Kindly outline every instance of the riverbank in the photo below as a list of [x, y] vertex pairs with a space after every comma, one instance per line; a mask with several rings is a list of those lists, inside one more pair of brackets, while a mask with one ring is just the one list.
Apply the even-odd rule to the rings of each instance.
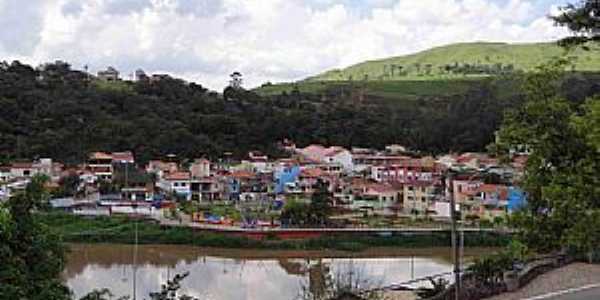
[[[451, 246], [448, 232], [398, 234], [388, 236], [337, 234], [308, 239], [283, 240], [268, 236], [262, 240], [251, 239], [247, 237], [230, 234], [195, 230], [187, 227], [172, 227], [162, 226], [153, 222], [141, 220], [137, 221], [120, 216], [88, 218], [62, 213], [38, 214], [41, 221], [63, 236], [64, 241], [74, 243], [110, 243], [131, 244], [135, 242], [136, 225], [138, 234], [137, 239], [139, 244], [165, 244], [188, 245], [203, 247], [209, 247], [243, 249], [311, 250], [321, 250], [330, 249], [342, 251], [360, 252], [372, 247], [395, 247], [404, 248], [447, 247]], [[504, 247], [510, 240], [510, 235], [488, 232], [465, 232], [464, 247]]]

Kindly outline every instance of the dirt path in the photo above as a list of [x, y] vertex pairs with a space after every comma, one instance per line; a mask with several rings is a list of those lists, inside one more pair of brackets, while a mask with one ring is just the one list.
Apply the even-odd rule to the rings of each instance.
[[579, 263], [574, 263], [559, 269], [553, 270], [536, 278], [526, 286], [515, 292], [502, 294], [486, 300], [514, 300], [525, 299], [558, 291], [575, 288], [597, 283], [600, 283], [600, 265], [594, 265]]

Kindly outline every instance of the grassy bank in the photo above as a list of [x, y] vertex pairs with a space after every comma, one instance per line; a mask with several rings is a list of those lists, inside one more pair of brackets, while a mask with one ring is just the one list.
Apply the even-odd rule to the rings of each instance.
[[[296, 250], [318, 250], [331, 249], [347, 251], [361, 251], [371, 247], [400, 247], [405, 248], [446, 247], [451, 246], [449, 233], [397, 235], [386, 237], [381, 236], [333, 235], [318, 238], [301, 240], [281, 240], [274, 237], [260, 241], [243, 237], [227, 234], [193, 230], [189, 228], [171, 227], [164, 227], [148, 221], [138, 221], [138, 241], [142, 244], [182, 244], [206, 247]], [[39, 214], [38, 216], [43, 222], [62, 235], [65, 242], [118, 243], [129, 244], [135, 241], [135, 221], [124, 217], [107, 217], [87, 218], [61, 213]], [[470, 233], [465, 235], [465, 247], [500, 247], [507, 244], [511, 237], [492, 233]]]

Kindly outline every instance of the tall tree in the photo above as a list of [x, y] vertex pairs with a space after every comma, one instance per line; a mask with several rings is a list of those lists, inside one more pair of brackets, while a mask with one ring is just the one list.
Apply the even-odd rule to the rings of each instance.
[[[593, 109], [586, 111], [576, 103], [570, 102], [559, 96], [556, 83], [562, 73], [564, 62], [560, 62], [542, 67], [536, 72], [526, 76], [525, 87], [528, 92], [528, 99], [522, 107], [507, 114], [499, 134], [501, 148], [507, 150], [525, 146], [531, 150], [522, 184], [528, 194], [529, 205], [527, 209], [515, 215], [514, 220], [520, 231], [521, 238], [532, 248], [542, 250], [553, 250], [568, 245], [574, 246], [589, 245], [588, 241], [573, 237], [573, 228], [577, 228], [585, 220], [589, 220], [589, 215], [600, 209], [600, 180], [597, 175], [600, 171], [600, 158], [598, 150], [582, 128], [593, 126]], [[599, 101], [590, 98], [589, 103]], [[580, 245], [574, 245], [571, 241], [577, 241]]]

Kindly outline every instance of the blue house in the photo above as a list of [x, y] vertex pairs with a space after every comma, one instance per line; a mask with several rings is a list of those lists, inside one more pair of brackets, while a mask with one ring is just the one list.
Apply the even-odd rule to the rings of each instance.
[[300, 174], [300, 167], [295, 165], [293, 166], [287, 166], [283, 168], [279, 169], [274, 172], [275, 186], [275, 193], [280, 194], [284, 192], [286, 184], [295, 182]]
[[514, 186], [509, 188], [508, 201], [508, 212], [511, 213], [518, 210], [526, 205], [527, 201], [526, 200], [526, 193], [519, 188]]

